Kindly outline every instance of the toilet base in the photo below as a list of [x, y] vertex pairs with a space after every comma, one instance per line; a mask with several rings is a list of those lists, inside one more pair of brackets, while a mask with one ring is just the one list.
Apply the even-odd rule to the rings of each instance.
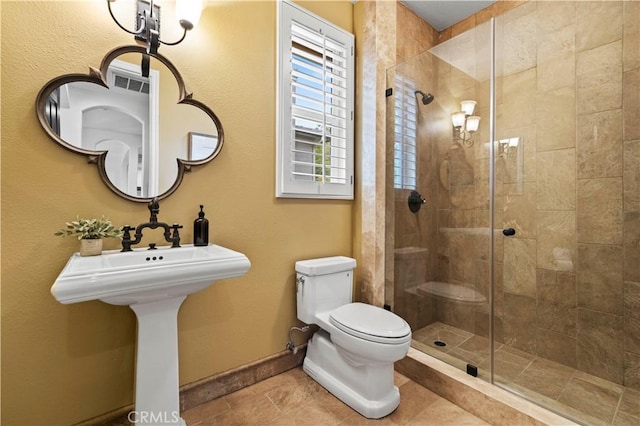
[[394, 376], [393, 363], [372, 365], [353, 365], [348, 362], [331, 341], [328, 332], [321, 330], [313, 335], [307, 346], [307, 352], [303, 365], [303, 370], [311, 377], [335, 396], [365, 417], [375, 419], [383, 417], [391, 413], [398, 407], [400, 400], [399, 390], [394, 384]]

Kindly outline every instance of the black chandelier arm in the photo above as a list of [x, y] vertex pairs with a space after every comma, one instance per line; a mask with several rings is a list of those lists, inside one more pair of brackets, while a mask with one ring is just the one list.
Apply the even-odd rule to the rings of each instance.
[[111, 1], [107, 0], [108, 8], [110, 14], [113, 20], [121, 29], [130, 34], [135, 35], [139, 35], [143, 33], [145, 31], [146, 27], [146, 23], [144, 19], [139, 20], [141, 21], [140, 27], [137, 31], [133, 31], [129, 30], [122, 25], [121, 25], [117, 19], [114, 15], [111, 8]]
[[185, 38], [188, 30], [185, 27], [183, 34], [181, 38], [175, 42], [166, 42], [162, 40], [158, 40], [160, 43], [169, 46], [173, 46], [178, 44], [182, 42]]

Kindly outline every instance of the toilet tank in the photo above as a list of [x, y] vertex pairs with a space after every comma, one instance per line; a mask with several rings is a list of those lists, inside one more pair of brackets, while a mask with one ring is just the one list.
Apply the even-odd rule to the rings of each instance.
[[297, 261], [295, 265], [296, 273], [297, 301], [297, 318], [307, 324], [317, 324], [316, 317], [318, 313], [329, 311], [341, 306], [352, 302], [353, 271], [356, 265], [356, 259], [340, 256]]

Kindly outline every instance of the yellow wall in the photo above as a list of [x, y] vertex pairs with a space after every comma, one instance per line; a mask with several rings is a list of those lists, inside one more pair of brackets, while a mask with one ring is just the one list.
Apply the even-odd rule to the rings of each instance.
[[[48, 291], [70, 254], [78, 249], [76, 241], [54, 237], [53, 233], [75, 215], [90, 216], [108, 215], [116, 224], [134, 224], [148, 220], [146, 204], [129, 202], [117, 197], [101, 182], [96, 167], [53, 143], [39, 126], [33, 107], [38, 89], [51, 78], [61, 74], [87, 71], [89, 66], [97, 67], [106, 51], [117, 46], [134, 42], [110, 20], [104, 1], [46, 2], [2, 2], [2, 142], [1, 146], [2, 232], [2, 425], [71, 424], [132, 403], [135, 317], [128, 308], [92, 302], [61, 306]], [[221, 282], [187, 299], [179, 314], [180, 383], [185, 384], [284, 350], [289, 327], [296, 324], [293, 264], [297, 259], [329, 255], [352, 255], [352, 202], [340, 201], [276, 200], [274, 196], [275, 132], [275, 52], [276, 8], [274, 2], [213, 2], [204, 12], [200, 24], [179, 47], [162, 47], [160, 51], [178, 66], [189, 89], [219, 116], [225, 131], [225, 147], [215, 161], [188, 174], [176, 193], [161, 203], [160, 220], [185, 224], [184, 242], [192, 240], [192, 223], [202, 202], [211, 222], [211, 241], [246, 253], [253, 265], [245, 277]], [[352, 31], [353, 5], [347, 0], [303, 3], [307, 8]], [[105, 248], [116, 248], [119, 242], [110, 240]], [[165, 16], [163, 31], [171, 24]], [[121, 21], [132, 22], [127, 13]], [[25, 34], [25, 23], [32, 29]]]

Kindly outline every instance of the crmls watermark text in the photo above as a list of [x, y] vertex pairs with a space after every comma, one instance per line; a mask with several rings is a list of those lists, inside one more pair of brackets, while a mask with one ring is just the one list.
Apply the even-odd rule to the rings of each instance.
[[167, 412], [158, 412], [136, 411], [132, 411], [127, 415], [128, 419], [131, 423], [140, 424], [181, 424], [181, 419], [179, 413], [175, 411]]

